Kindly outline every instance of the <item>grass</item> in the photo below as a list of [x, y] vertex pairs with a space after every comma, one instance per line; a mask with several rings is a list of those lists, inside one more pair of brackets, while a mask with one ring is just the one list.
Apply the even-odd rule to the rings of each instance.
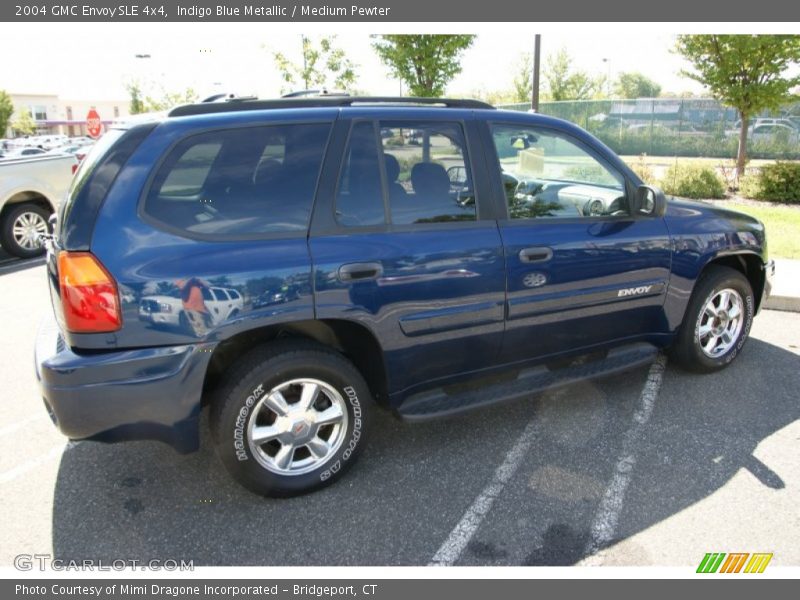
[[[643, 156], [635, 155], [620, 156], [629, 165], [638, 163], [643, 160], [645, 164], [653, 166], [669, 166], [676, 163], [681, 164], [690, 164], [715, 168], [724, 165], [731, 168], [735, 165], [735, 158], [721, 158], [687, 157], [655, 156], [645, 155]], [[751, 159], [748, 163], [748, 167], [758, 168], [775, 162], [775, 160], [767, 159]], [[788, 162], [799, 162], [797, 161], [785, 161]]]
[[768, 251], [771, 258], [777, 258], [800, 259], [800, 206], [769, 205], [765, 203], [743, 202], [732, 200], [718, 203], [718, 204], [751, 215], [764, 223], [767, 231]]

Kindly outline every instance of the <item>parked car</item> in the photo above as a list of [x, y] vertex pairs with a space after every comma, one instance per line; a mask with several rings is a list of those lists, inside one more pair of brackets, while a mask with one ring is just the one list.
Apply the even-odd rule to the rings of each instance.
[[[57, 427], [71, 439], [160, 439], [185, 452], [197, 449], [200, 410], [208, 406], [213, 444], [231, 476], [256, 493], [278, 496], [306, 493], [339, 479], [363, 449], [378, 406], [411, 422], [475, 409], [591, 377], [610, 376], [651, 362], [663, 348], [684, 368], [710, 373], [727, 367], [742, 351], [755, 315], [770, 292], [774, 266], [767, 256], [765, 226], [754, 218], [710, 204], [666, 198], [589, 133], [568, 122], [537, 114], [503, 111], [472, 100], [334, 97], [204, 103], [174, 108], [166, 118], [108, 131], [81, 165], [48, 243], [47, 269], [54, 319], [41, 327], [36, 344], [36, 371], [45, 405]], [[401, 131], [414, 131], [417, 144], [395, 145]], [[235, 290], [258, 290], [256, 301], [240, 302]], [[187, 313], [188, 327], [175, 327], [174, 314]]]
[[43, 155], [47, 152], [44, 149], [35, 147], [22, 147], [1, 154], [3, 159], [15, 159]]
[[21, 258], [29, 258], [45, 253], [39, 235], [48, 233], [48, 219], [54, 213], [72, 181], [72, 169], [77, 163], [76, 157], [69, 155], [54, 156], [43, 154], [27, 155], [14, 159], [10, 158], [0, 161], [0, 245], [8, 253]]
[[[180, 289], [177, 285], [171, 294], [153, 295], [143, 296], [139, 304], [139, 319], [155, 325], [170, 325], [187, 331], [191, 326], [182, 297]], [[239, 314], [243, 307], [243, 300], [241, 295], [237, 290], [203, 285], [200, 290], [202, 297], [205, 311], [211, 324], [217, 325]]]

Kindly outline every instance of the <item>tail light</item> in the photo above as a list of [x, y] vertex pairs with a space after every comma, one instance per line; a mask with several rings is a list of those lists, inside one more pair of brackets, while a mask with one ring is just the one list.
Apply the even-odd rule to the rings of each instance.
[[61, 251], [58, 256], [59, 284], [66, 328], [72, 333], [100, 333], [117, 331], [121, 326], [122, 322], [117, 284], [97, 259], [89, 252], [69, 252]]
[[71, 165], [71, 171], [73, 175], [75, 174], [78, 168], [79, 164], [78, 163]]

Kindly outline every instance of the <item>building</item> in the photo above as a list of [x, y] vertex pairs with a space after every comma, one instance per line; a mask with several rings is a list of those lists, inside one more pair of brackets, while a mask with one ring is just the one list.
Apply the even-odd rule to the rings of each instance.
[[[9, 93], [16, 112], [21, 108], [25, 108], [29, 111], [37, 126], [37, 135], [51, 135], [60, 134], [70, 136], [80, 136], [87, 135], [86, 126], [86, 117], [90, 109], [94, 108], [98, 113], [104, 126], [107, 127], [115, 120], [129, 116], [129, 99], [111, 100], [78, 100], [62, 99], [54, 94], [39, 94]], [[5, 132], [3, 137], [13, 137], [9, 126], [9, 131]]]

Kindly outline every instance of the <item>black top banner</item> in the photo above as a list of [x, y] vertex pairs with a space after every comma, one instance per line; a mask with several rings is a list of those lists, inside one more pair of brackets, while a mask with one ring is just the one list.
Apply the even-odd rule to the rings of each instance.
[[783, 24], [784, 33], [800, 33], [796, 21], [800, 21], [800, 3], [783, 0], [761, 0], [756, 4], [742, 0], [671, 0], [667, 2], [646, 2], [642, 0], [569, 0], [565, 2], [546, 2], [534, 0], [494, 0], [487, 2], [456, 0], [433, 2], [429, 0], [360, 0], [316, 2], [279, 1], [271, 4], [247, 1], [181, 0], [104, 0], [71, 4], [68, 0], [14, 0], [0, 4], [0, 21], [37, 22], [136, 22], [190, 22], [197, 21], [262, 22], [439, 22], [443, 23], [516, 22], [778, 22]]

